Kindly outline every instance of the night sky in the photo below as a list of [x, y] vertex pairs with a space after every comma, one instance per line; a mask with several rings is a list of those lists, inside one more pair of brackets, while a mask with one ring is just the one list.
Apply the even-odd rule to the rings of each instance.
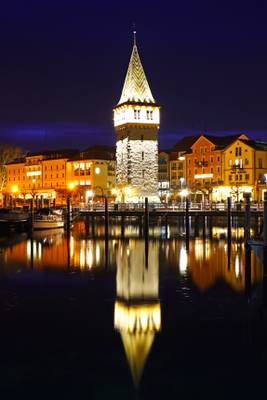
[[20, 144], [26, 150], [69, 147], [85, 148], [94, 143], [115, 144], [115, 137], [112, 124], [112, 107], [118, 102], [132, 47], [132, 24], [136, 24], [138, 49], [154, 96], [162, 106], [162, 122], [159, 137], [161, 147], [169, 147], [184, 135], [206, 131], [210, 134], [222, 134], [244, 132], [255, 138], [267, 139], [267, 1], [192, 1], [94, 1], [86, 0], [44, 1], [12, 0], [1, 3], [0, 22], [0, 141]]

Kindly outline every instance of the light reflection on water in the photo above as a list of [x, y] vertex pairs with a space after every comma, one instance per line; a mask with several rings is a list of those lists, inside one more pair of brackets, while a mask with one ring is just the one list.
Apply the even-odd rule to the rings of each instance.
[[[185, 300], [190, 300], [192, 288], [189, 283], [203, 293], [223, 282], [232, 290], [239, 294], [246, 291], [245, 249], [243, 244], [238, 241], [233, 241], [230, 248], [221, 237], [221, 228], [214, 228], [216, 240], [199, 238], [191, 239], [188, 252], [183, 240], [173, 238], [161, 240], [162, 229], [154, 228], [157, 238], [149, 241], [147, 249], [145, 241], [138, 238], [138, 228], [132, 227], [125, 228], [125, 237], [129, 234], [137, 237], [123, 239], [112, 238], [107, 242], [102, 239], [93, 239], [88, 233], [88, 228], [85, 223], [79, 222], [68, 237], [62, 230], [44, 231], [34, 232], [32, 238], [22, 238], [2, 248], [1, 256], [2, 260], [0, 273], [5, 274], [21, 269], [46, 270], [52, 269], [62, 270], [97, 271], [106, 268], [116, 269], [116, 298], [114, 302], [114, 329], [119, 332], [135, 386], [139, 385], [143, 370], [152, 348], [154, 340], [162, 328], [162, 314], [159, 289], [160, 271], [163, 267], [172, 271], [177, 280], [182, 280], [181, 291]], [[251, 257], [250, 282], [251, 286], [262, 281], [263, 275], [262, 263], [252, 251]], [[103, 227], [95, 227], [100, 237], [103, 233]], [[237, 230], [233, 236], [240, 238], [243, 234]], [[118, 234], [117, 228], [111, 228], [114, 235]]]

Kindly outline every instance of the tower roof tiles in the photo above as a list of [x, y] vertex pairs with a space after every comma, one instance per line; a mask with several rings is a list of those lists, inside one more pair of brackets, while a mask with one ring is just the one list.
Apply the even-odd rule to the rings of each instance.
[[155, 99], [154, 99], [149, 86], [143, 67], [141, 62], [136, 44], [134, 44], [124, 84], [121, 96], [118, 105], [129, 102], [142, 103], [155, 103]]

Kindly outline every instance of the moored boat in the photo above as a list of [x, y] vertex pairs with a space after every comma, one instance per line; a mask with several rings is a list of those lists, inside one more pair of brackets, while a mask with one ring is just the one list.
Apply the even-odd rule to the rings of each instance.
[[64, 226], [64, 219], [62, 213], [57, 210], [43, 209], [43, 210], [34, 216], [33, 223], [33, 229], [36, 230], [43, 230], [50, 229], [63, 228]]

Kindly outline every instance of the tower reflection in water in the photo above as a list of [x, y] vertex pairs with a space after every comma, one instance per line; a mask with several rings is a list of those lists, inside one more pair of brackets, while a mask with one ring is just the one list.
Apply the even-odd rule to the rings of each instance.
[[156, 334], [161, 329], [161, 311], [159, 299], [159, 246], [158, 242], [151, 242], [148, 246], [148, 257], [146, 261], [145, 241], [130, 240], [128, 243], [120, 242], [117, 253], [117, 266], [116, 289], [117, 297], [114, 309], [114, 326], [120, 333], [124, 348], [128, 361], [134, 383], [137, 388], [140, 381], [145, 364], [150, 351]]

